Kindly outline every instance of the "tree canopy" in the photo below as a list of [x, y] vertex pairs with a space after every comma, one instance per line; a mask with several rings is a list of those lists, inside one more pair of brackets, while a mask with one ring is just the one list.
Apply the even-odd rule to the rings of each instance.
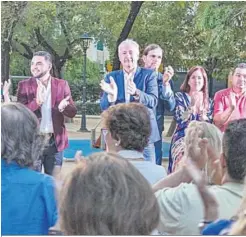
[[[11, 63], [11, 73], [16, 72], [21, 73], [24, 69], [33, 52], [41, 49], [49, 51], [54, 56], [54, 71], [57, 75], [61, 76], [63, 70], [68, 77], [77, 80], [79, 76], [80, 66], [81, 44], [80, 35], [86, 32], [97, 40], [101, 40], [109, 49], [112, 62], [114, 57], [121, 34], [130, 14], [134, 9], [138, 11], [127, 37], [132, 38], [140, 44], [141, 50], [150, 43], [158, 43], [164, 50], [164, 63], [177, 67], [181, 66], [188, 67], [199, 64], [205, 67], [210, 77], [226, 79], [230, 68], [238, 62], [246, 59], [246, 4], [242, 2], [188, 2], [146, 1], [139, 5], [124, 1], [104, 2], [81, 2], [77, 1], [57, 2], [27, 2], [25, 13], [21, 15], [13, 29]], [[8, 8], [2, 9], [2, 17], [11, 16], [10, 20], [15, 17]], [[89, 81], [95, 78], [95, 74], [89, 72]], [[97, 72], [95, 69], [87, 69]]]

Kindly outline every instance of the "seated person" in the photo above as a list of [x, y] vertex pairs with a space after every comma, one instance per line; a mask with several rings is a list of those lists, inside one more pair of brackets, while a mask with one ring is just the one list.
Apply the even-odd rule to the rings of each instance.
[[107, 151], [112, 152], [116, 152], [123, 157], [131, 162], [149, 182], [151, 185], [163, 178], [167, 175], [165, 168], [154, 163], [144, 160], [144, 156], [143, 152], [148, 143], [151, 131], [151, 127], [149, 111], [144, 105], [137, 103], [131, 103], [127, 104], [119, 104], [112, 106], [107, 110], [103, 112], [103, 123], [105, 140]]
[[[231, 122], [224, 133], [222, 144], [222, 152], [219, 156], [213, 154], [213, 150], [206, 140], [202, 136], [200, 128], [194, 128], [186, 134], [189, 138], [187, 140], [189, 149], [187, 155], [196, 165], [200, 169], [205, 169], [207, 162], [211, 159], [214, 171], [211, 172], [214, 176], [211, 182], [217, 184], [209, 186], [209, 189], [217, 199], [219, 211], [218, 218], [225, 219], [229, 219], [240, 204], [243, 196], [243, 191], [244, 187], [243, 182], [245, 176], [246, 142], [246, 119]], [[155, 184], [153, 188], [155, 192], [161, 211], [161, 220], [158, 228], [159, 232], [174, 235], [199, 235], [199, 230], [198, 225], [204, 217], [204, 210], [202, 201], [195, 185], [191, 183], [192, 179], [187, 175], [184, 166], [181, 169]]]
[[132, 164], [118, 154], [112, 153], [100, 152], [92, 155], [78, 163], [73, 171], [66, 178], [60, 194], [60, 223], [61, 231], [66, 235], [150, 235], [159, 223], [159, 207], [155, 197], [150, 186], [146, 180]]
[[57, 220], [57, 206], [55, 194], [55, 185], [52, 177], [32, 170], [34, 163], [42, 153], [42, 149], [45, 143], [43, 138], [39, 134], [38, 118], [27, 108], [23, 105], [18, 103], [7, 103], [2, 105], [1, 110], [1, 198], [1, 221], [2, 235], [47, 235], [50, 227], [54, 226]]

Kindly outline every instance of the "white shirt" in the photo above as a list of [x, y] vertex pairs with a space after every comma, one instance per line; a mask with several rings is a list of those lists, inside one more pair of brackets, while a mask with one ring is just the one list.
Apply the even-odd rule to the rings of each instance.
[[48, 82], [47, 89], [44, 85], [45, 96], [45, 100], [43, 104], [41, 106], [41, 112], [42, 116], [40, 126], [40, 132], [45, 133], [53, 133], [53, 127], [51, 111], [51, 106], [52, 108], [51, 101], [51, 78]]
[[124, 76], [124, 80], [125, 96], [125, 103], [129, 103], [130, 101], [130, 95], [131, 94], [127, 93], [128, 84], [132, 78], [132, 82], [134, 78], [134, 76], [136, 71], [135, 70], [132, 72], [128, 74], [128, 73], [123, 70]]
[[[204, 207], [199, 193], [196, 186], [192, 183], [181, 183], [180, 185], [174, 188], [165, 188], [156, 192], [155, 194], [160, 207], [160, 222], [158, 228], [157, 228], [161, 234], [170, 235], [199, 235], [200, 233], [198, 226], [199, 222], [204, 218]], [[209, 187], [210, 191], [213, 193], [216, 198], [219, 205], [219, 219], [229, 219], [235, 214], [239, 207], [243, 198], [244, 184], [236, 183], [226, 183], [220, 186], [218, 185], [213, 185]]]

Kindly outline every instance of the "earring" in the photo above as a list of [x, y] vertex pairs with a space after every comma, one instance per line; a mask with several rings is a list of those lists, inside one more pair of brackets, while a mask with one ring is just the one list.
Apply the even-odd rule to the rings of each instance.
[[119, 144], [117, 143], [115, 143], [115, 146], [119, 146]]

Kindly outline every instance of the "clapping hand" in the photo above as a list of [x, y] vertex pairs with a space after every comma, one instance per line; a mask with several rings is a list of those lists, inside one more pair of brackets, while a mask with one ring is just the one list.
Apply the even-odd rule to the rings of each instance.
[[236, 108], [236, 101], [235, 94], [231, 92], [230, 94], [229, 101], [230, 108], [233, 110]]
[[136, 89], [136, 84], [134, 83], [132, 77], [130, 80], [129, 78], [128, 88], [127, 89], [127, 93], [129, 93], [131, 95], [135, 95], [136, 93], [137, 87]]
[[9, 94], [9, 90], [11, 85], [11, 81], [9, 78], [8, 81], [6, 80], [3, 85], [3, 94], [4, 96]]
[[9, 90], [11, 85], [11, 81], [9, 78], [8, 81], [6, 80], [3, 85], [2, 92], [4, 97], [4, 101], [6, 102], [10, 102], [11, 101], [9, 95]]
[[185, 137], [185, 141], [187, 145], [186, 150], [187, 148], [187, 160], [191, 160], [195, 163], [197, 167], [201, 169], [204, 168], [206, 163], [207, 163], [208, 157], [207, 149], [208, 141], [206, 138], [201, 138], [202, 134], [202, 131], [199, 129], [201, 128], [193, 127], [188, 129]]
[[165, 68], [165, 71], [163, 75], [163, 84], [165, 84], [170, 81], [174, 74], [174, 71], [172, 67], [170, 66], [169, 66]]
[[65, 108], [66, 108], [69, 103], [70, 96], [68, 96], [65, 98], [59, 103], [58, 108], [60, 112], [63, 112]]
[[202, 112], [204, 108], [203, 103], [203, 93], [201, 92], [197, 92], [193, 93], [191, 97], [191, 101], [190, 105], [193, 113], [200, 113]]
[[109, 77], [110, 83], [105, 82], [105, 80], [101, 80], [100, 84], [101, 88], [104, 92], [108, 93], [109, 97], [110, 95], [111, 102], [115, 102], [117, 99], [118, 90], [117, 85], [114, 80], [113, 77], [109, 76], [111, 77]]

